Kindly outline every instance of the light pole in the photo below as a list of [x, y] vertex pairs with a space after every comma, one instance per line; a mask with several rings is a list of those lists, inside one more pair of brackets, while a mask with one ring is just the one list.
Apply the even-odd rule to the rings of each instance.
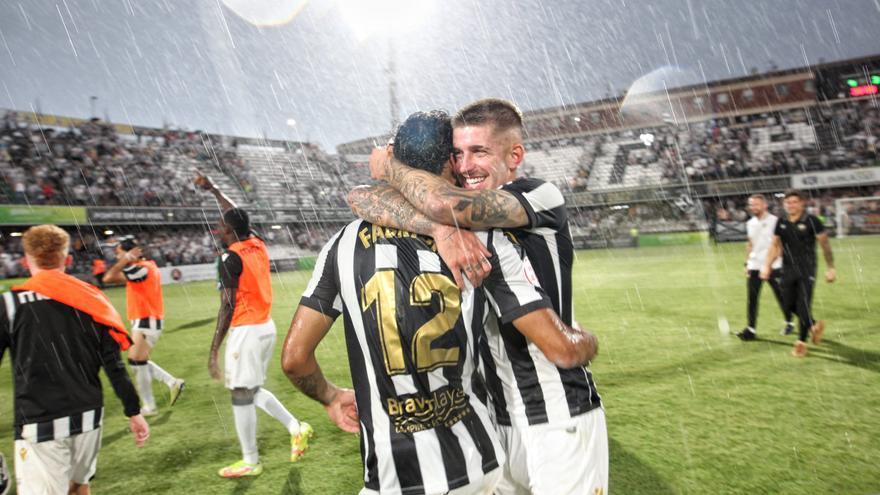
[[98, 97], [96, 96], [91, 96], [89, 97], [90, 107], [90, 118], [97, 118], [96, 104]]
[[385, 37], [388, 44], [388, 60], [385, 72], [388, 78], [389, 102], [390, 118], [392, 129], [399, 123], [399, 114], [398, 77], [394, 39], [395, 35], [415, 29], [428, 16], [436, 3], [432, 0], [343, 0], [339, 2], [340, 12], [352, 29], [358, 41], [363, 41], [372, 36]]

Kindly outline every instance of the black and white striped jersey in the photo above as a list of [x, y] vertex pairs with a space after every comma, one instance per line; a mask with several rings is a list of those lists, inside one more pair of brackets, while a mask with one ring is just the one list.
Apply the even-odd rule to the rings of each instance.
[[505, 323], [536, 310], [551, 307], [546, 294], [527, 280], [521, 253], [499, 230], [482, 236], [492, 253], [492, 270], [482, 290], [459, 291], [450, 272], [435, 251], [432, 239], [356, 220], [337, 233], [320, 252], [312, 278], [300, 303], [334, 318], [343, 313], [347, 348], [361, 425], [361, 441], [365, 486], [385, 494], [442, 493], [478, 481], [505, 461], [485, 404], [476, 398], [472, 386], [478, 359], [477, 344], [488, 306], [485, 298], [491, 297], [492, 304]]
[[[561, 422], [600, 406], [601, 402], [590, 371], [584, 367], [566, 370], [557, 367], [545, 357], [535, 344], [529, 341], [510, 324], [502, 321], [500, 325], [490, 321], [486, 328], [486, 341], [481, 350], [487, 387], [491, 395], [498, 423], [504, 425], [525, 425]], [[526, 210], [529, 220], [529, 226], [517, 229], [505, 229], [505, 234], [524, 250], [531, 265], [530, 276], [536, 278], [549, 297], [557, 313], [566, 324], [572, 324], [572, 284], [571, 273], [574, 253], [564, 199], [558, 188], [550, 183], [535, 178], [520, 178], [505, 185], [502, 189], [514, 195]]]
[[140, 409], [138, 396], [120, 357], [119, 346], [104, 326], [96, 322], [89, 314], [31, 291], [14, 290], [0, 294], [0, 361], [7, 348], [11, 350], [14, 385], [14, 418], [15, 438], [36, 442], [62, 439], [100, 427], [103, 415], [103, 395], [99, 369], [104, 369], [116, 393], [122, 401], [126, 416], [137, 415]]

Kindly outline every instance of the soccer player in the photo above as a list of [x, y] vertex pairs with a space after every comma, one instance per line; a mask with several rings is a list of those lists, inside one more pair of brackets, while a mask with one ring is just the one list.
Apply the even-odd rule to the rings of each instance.
[[150, 359], [151, 352], [157, 343], [163, 330], [164, 306], [160, 273], [155, 261], [144, 258], [141, 248], [133, 236], [121, 238], [116, 247], [117, 262], [103, 276], [103, 283], [125, 283], [127, 316], [130, 322], [134, 344], [128, 351], [128, 362], [135, 375], [135, 380], [143, 402], [142, 411], [143, 416], [156, 416], [158, 412], [152, 389], [152, 381], [156, 380], [165, 384], [169, 390], [171, 407], [177, 402], [185, 386], [185, 380], [176, 378]]
[[195, 179], [196, 185], [213, 193], [223, 211], [220, 226], [221, 240], [228, 249], [222, 254], [220, 268], [221, 302], [214, 336], [211, 344], [208, 367], [211, 377], [217, 381], [221, 378], [218, 361], [219, 351], [225, 336], [229, 334], [224, 356], [225, 385], [231, 392], [234, 421], [242, 452], [242, 460], [220, 469], [218, 474], [226, 479], [261, 475], [263, 468], [259, 460], [256, 433], [256, 406], [283, 424], [290, 435], [291, 447], [290, 461], [295, 463], [308, 448], [313, 429], [308, 423], [298, 421], [272, 393], [264, 387], [268, 365], [273, 353], [277, 331], [271, 316], [272, 292], [268, 251], [262, 239], [252, 234], [248, 214], [236, 205], [206, 176], [199, 174]]
[[[774, 233], [778, 218], [767, 211], [767, 200], [762, 194], [752, 194], [748, 200], [748, 207], [753, 216], [747, 223], [747, 233], [748, 239], [746, 248], [745, 273], [748, 280], [748, 326], [736, 335], [744, 341], [754, 340], [756, 336], [756, 324], [759, 298], [763, 281], [760, 277], [760, 271], [763, 266], [768, 252], [773, 242]], [[768, 282], [783, 312], [786, 324], [782, 331], [783, 336], [793, 332], [792, 311], [783, 303], [781, 286], [782, 276], [782, 259], [778, 257], [770, 263], [772, 271]]]
[[[348, 197], [355, 213], [371, 221], [378, 221], [371, 209], [396, 202], [393, 190], [399, 191], [410, 204], [394, 208], [417, 209], [435, 222], [475, 229], [504, 228], [505, 234], [523, 247], [534, 268], [533, 275], [548, 294], [563, 323], [573, 324], [571, 274], [573, 250], [564, 198], [556, 186], [535, 178], [517, 178], [517, 171], [524, 158], [522, 115], [514, 104], [500, 99], [483, 99], [466, 106], [453, 117], [453, 168], [461, 188], [423, 171], [410, 168], [382, 150], [373, 151], [370, 162], [372, 176], [389, 184], [353, 190]], [[508, 463], [497, 493], [577, 494], [608, 490], [608, 444], [604, 410], [591, 373], [586, 367], [567, 369], [558, 366], [508, 323], [486, 325], [487, 346], [483, 346], [485, 374], [499, 430], [508, 455]], [[466, 276], [482, 276], [483, 264], [471, 257], [460, 264]], [[408, 228], [405, 222], [391, 227]]]
[[[332, 237], [320, 252], [313, 276], [301, 300], [285, 342], [281, 363], [290, 379], [303, 392], [324, 405], [331, 419], [345, 431], [360, 432], [365, 481], [361, 495], [380, 493], [469, 494], [491, 494], [505, 459], [484, 403], [476, 398], [473, 382], [480, 357], [477, 348], [488, 300], [496, 313], [563, 367], [580, 366], [594, 356], [597, 344], [593, 335], [572, 329], [560, 321], [543, 291], [527, 280], [528, 262], [514, 243], [499, 230], [481, 234], [491, 251], [490, 269], [482, 290], [458, 290], [450, 270], [436, 253], [442, 243], [460, 243], [460, 239], [425, 236], [355, 220]], [[451, 139], [448, 115], [436, 112], [412, 115], [396, 132], [394, 154], [434, 174], [444, 169], [447, 180], [452, 180], [448, 160]], [[343, 314], [354, 393], [337, 387], [325, 379], [314, 355], [315, 348], [329, 330], [336, 316]], [[417, 213], [412, 222], [424, 228], [432, 223]], [[384, 214], [395, 215], [392, 207]]]
[[121, 401], [137, 446], [141, 447], [149, 436], [149, 427], [140, 412], [138, 395], [127, 374], [119, 352], [128, 348], [131, 342], [121, 318], [105, 295], [97, 288], [64, 273], [70, 238], [65, 231], [53, 225], [40, 225], [28, 229], [22, 239], [27, 265], [32, 276], [22, 284], [0, 295], [0, 360], [9, 347], [13, 361], [14, 389], [15, 471], [18, 494], [89, 494], [89, 479], [95, 474], [104, 413], [102, 390], [99, 370], [103, 368], [116, 394]]
[[793, 357], [804, 357], [807, 352], [807, 337], [811, 335], [812, 344], [820, 344], [825, 326], [824, 321], [814, 320], [811, 307], [817, 269], [816, 248], [817, 240], [822, 249], [827, 269], [825, 276], [827, 283], [833, 283], [836, 279], [833, 256], [829, 240], [823, 224], [817, 217], [806, 213], [803, 193], [797, 190], [789, 190], [784, 193], [783, 205], [788, 217], [779, 219], [775, 231], [774, 241], [762, 268], [760, 275], [763, 280], [768, 280], [772, 273], [772, 260], [781, 254], [783, 258], [782, 276], [783, 299], [788, 307], [798, 315], [799, 323], [799, 336], [792, 352]]

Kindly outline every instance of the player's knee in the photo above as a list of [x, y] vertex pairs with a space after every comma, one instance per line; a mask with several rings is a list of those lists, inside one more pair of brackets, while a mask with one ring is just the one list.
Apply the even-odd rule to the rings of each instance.
[[259, 387], [254, 388], [235, 388], [231, 390], [232, 402], [233, 405], [248, 405], [253, 404], [254, 400], [254, 396], [259, 389]]

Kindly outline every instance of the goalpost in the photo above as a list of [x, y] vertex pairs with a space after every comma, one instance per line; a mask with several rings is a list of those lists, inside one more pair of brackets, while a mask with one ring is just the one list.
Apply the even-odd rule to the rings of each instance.
[[837, 233], [837, 237], [840, 238], [851, 235], [880, 234], [880, 196], [867, 196], [869, 197], [842, 198], [835, 200], [835, 214]]

